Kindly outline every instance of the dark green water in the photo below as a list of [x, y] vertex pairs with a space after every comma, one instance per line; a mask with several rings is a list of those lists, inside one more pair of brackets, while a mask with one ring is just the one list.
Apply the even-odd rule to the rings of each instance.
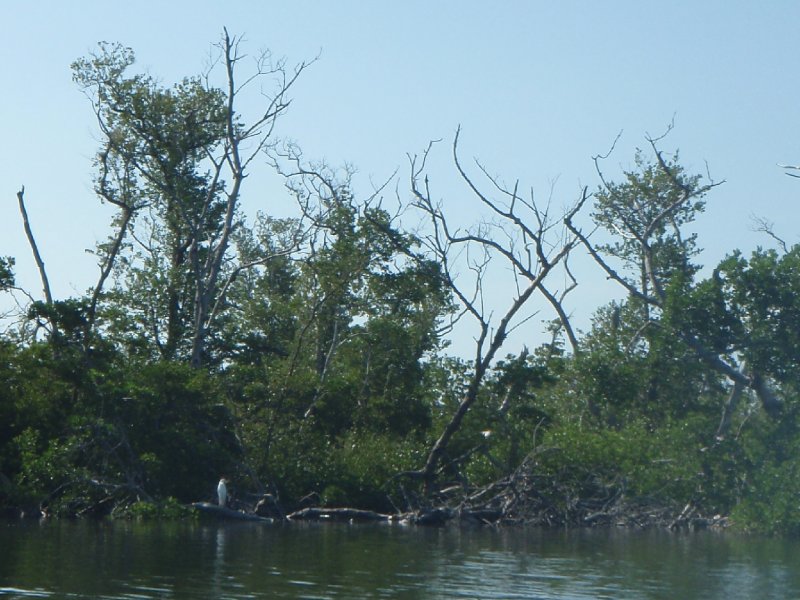
[[800, 543], [711, 533], [673, 534], [664, 532], [499, 530], [487, 529], [426, 529], [395, 526], [285, 525], [238, 524], [234, 525], [98, 523], [94, 522], [0, 522], [0, 596], [14, 598], [40, 597], [45, 598], [401, 598], [650, 599], [778, 599], [800, 598]]

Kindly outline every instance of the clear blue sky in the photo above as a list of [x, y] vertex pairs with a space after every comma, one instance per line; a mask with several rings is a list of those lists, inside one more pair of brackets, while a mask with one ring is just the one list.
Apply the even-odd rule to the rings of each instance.
[[[295, 62], [322, 55], [296, 87], [290, 114], [282, 121], [279, 133], [298, 141], [308, 159], [355, 165], [363, 191], [399, 168], [400, 192], [407, 191], [407, 153], [420, 152], [431, 138], [450, 138], [461, 123], [463, 157], [477, 157], [494, 173], [546, 197], [554, 180], [556, 202], [570, 203], [581, 186], [597, 187], [591, 156], [605, 152], [620, 131], [624, 131], [608, 169], [628, 165], [647, 132], [659, 134], [674, 117], [676, 128], [663, 144], [667, 150], [678, 148], [687, 167], [728, 181], [709, 196], [707, 212], [697, 225], [704, 264], [711, 265], [736, 247], [747, 252], [770, 240], [751, 231], [751, 213], [776, 221], [776, 231], [793, 244], [800, 230], [800, 181], [784, 175], [777, 163], [800, 163], [800, 3], [792, 1], [750, 2], [741, 1], [487, 2], [353, 2], [171, 2], [4, 2], [0, 102], [0, 166], [0, 255], [16, 256], [18, 283], [39, 294], [40, 285], [20, 223], [15, 194], [24, 183], [29, 213], [57, 297], [82, 293], [97, 277], [92, 257], [83, 251], [107, 235], [108, 214], [93, 195], [91, 159], [98, 145], [91, 107], [71, 80], [70, 62], [92, 50], [99, 40], [118, 41], [135, 49], [139, 65], [167, 83], [200, 71], [223, 26], [246, 37], [249, 51], [266, 48]], [[287, 201], [276, 184], [247, 187], [247, 205], [278, 212]], [[443, 154], [438, 192], [448, 209], [470, 215], [469, 197], [448, 188], [449, 167]], [[576, 312], [598, 306], [608, 288], [588, 282], [574, 297]]]

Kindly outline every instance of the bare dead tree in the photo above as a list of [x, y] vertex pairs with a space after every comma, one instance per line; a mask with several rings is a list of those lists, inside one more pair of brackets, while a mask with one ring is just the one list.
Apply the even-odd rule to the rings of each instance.
[[[256, 72], [239, 84], [236, 77], [236, 66], [245, 56], [240, 50], [241, 37], [232, 37], [225, 28], [223, 38], [219, 45], [227, 79], [227, 91], [225, 121], [225, 140], [221, 152], [215, 156], [209, 151], [209, 158], [214, 166], [213, 177], [214, 184], [210, 187], [203, 214], [209, 209], [216, 186], [223, 169], [227, 168], [231, 184], [226, 192], [226, 205], [221, 234], [206, 256], [204, 264], [200, 267], [198, 247], [202, 241], [198, 227], [190, 249], [190, 254], [195, 262], [195, 305], [191, 360], [193, 366], [200, 366], [205, 348], [205, 341], [213, 311], [215, 297], [218, 293], [218, 282], [233, 231], [236, 225], [234, 218], [238, 207], [242, 183], [247, 174], [247, 168], [256, 157], [263, 155], [273, 141], [273, 132], [279, 117], [287, 111], [291, 101], [287, 94], [309, 64], [304, 61], [289, 71], [284, 61], [272, 62], [270, 54], [262, 54], [257, 61]], [[264, 112], [248, 125], [241, 125], [236, 104], [237, 99], [244, 89], [266, 77], [272, 79], [276, 84], [274, 92], [265, 95], [267, 100]]]
[[[458, 155], [459, 127], [452, 144], [453, 159], [460, 178], [492, 218], [468, 230], [452, 229], [441, 203], [433, 199], [427, 169], [427, 162], [434, 143], [430, 144], [421, 156], [410, 156], [412, 203], [428, 218], [431, 232], [425, 237], [428, 248], [440, 263], [446, 283], [463, 308], [464, 314], [472, 317], [478, 328], [468, 385], [457, 407], [429, 452], [424, 467], [408, 475], [422, 479], [428, 493], [432, 490], [451, 439], [459, 430], [465, 416], [477, 400], [481, 385], [494, 360], [511, 332], [527, 320], [521, 314], [535, 293], [540, 292], [555, 306], [559, 306], [575, 282], [555, 295], [543, 286], [558, 265], [564, 265], [578, 238], [564, 227], [582, 208], [588, 197], [585, 188], [574, 206], [553, 216], [549, 202], [544, 206], [537, 205], [532, 193], [529, 199], [520, 196], [518, 182], [509, 190], [476, 161], [478, 168], [500, 199], [483, 192], [463, 167]], [[512, 298], [498, 320], [488, 305], [486, 280], [490, 266], [496, 258], [512, 269], [516, 284]], [[472, 275], [471, 283], [463, 283], [458, 274], [459, 264], [465, 264]], [[557, 309], [558, 316], [564, 319], [570, 333], [566, 311]]]
[[[23, 222], [23, 227], [39, 273], [46, 305], [51, 308], [53, 304], [53, 298], [44, 262], [39, 251], [30, 223], [24, 199], [25, 188], [23, 185], [17, 193], [18, 205]], [[51, 317], [49, 320], [52, 335], [58, 335], [58, 323]]]
[[23, 185], [17, 193], [17, 195], [19, 209], [23, 220], [23, 227], [34, 257], [39, 272], [44, 294], [45, 300], [48, 305], [53, 305], [53, 299], [44, 263], [34, 237], [25, 205], [24, 198], [25, 189]]

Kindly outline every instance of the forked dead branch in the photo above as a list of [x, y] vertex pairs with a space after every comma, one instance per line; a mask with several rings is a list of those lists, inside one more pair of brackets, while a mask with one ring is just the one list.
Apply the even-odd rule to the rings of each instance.
[[[465, 416], [478, 399], [480, 387], [510, 332], [527, 320], [523, 315], [533, 296], [538, 292], [557, 307], [556, 311], [566, 330], [572, 331], [560, 302], [574, 286], [574, 280], [557, 296], [549, 292], [544, 284], [558, 266], [564, 266], [579, 237], [566, 226], [583, 207], [589, 197], [585, 188], [573, 207], [553, 215], [550, 201], [541, 207], [532, 194], [526, 199], [520, 195], [518, 182], [509, 190], [476, 161], [496, 198], [478, 186], [460, 162], [458, 149], [460, 129], [455, 134], [452, 146], [453, 162], [461, 180], [483, 208], [488, 209], [490, 217], [472, 227], [463, 229], [452, 226], [440, 202], [434, 199], [427, 169], [428, 160], [435, 143], [430, 144], [422, 155], [410, 157], [411, 185], [414, 206], [427, 217], [430, 228], [424, 239], [428, 249], [441, 265], [446, 284], [461, 304], [463, 315], [471, 317], [476, 328], [474, 355], [466, 391], [432, 447], [422, 469], [405, 475], [423, 480], [426, 495], [433, 493], [442, 470], [450, 441], [459, 430]], [[490, 268], [497, 259], [512, 271], [515, 283], [514, 291], [509, 302], [499, 310], [499, 320], [489, 302], [486, 278]], [[472, 276], [465, 282], [459, 269], [466, 269]]]

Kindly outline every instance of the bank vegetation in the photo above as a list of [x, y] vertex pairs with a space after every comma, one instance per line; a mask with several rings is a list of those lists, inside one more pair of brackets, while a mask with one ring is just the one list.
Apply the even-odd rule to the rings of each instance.
[[[99, 147], [93, 162], [95, 193], [113, 211], [107, 239], [95, 247], [99, 277], [82, 295], [55, 299], [26, 208], [24, 187], [16, 199], [42, 284], [42, 294], [16, 288], [13, 256], [0, 258], [0, 290], [22, 300], [19, 314], [7, 317], [0, 341], [0, 504], [6, 514], [129, 515], [213, 499], [217, 479], [228, 477], [233, 504], [274, 517], [349, 519], [368, 514], [432, 523], [453, 521], [571, 526], [615, 525], [685, 527], [734, 525], [742, 529], [786, 533], [800, 532], [800, 369], [800, 247], [785, 244], [768, 223], [761, 223], [771, 248], [745, 254], [735, 249], [711, 270], [697, 263], [701, 242], [691, 232], [696, 217], [725, 203], [722, 182], [686, 170], [676, 154], [663, 149], [669, 138], [645, 138], [629, 169], [613, 179], [605, 174], [606, 157], [596, 157], [597, 185], [567, 198], [542, 202], [518, 183], [507, 185], [482, 164], [461, 157], [458, 134], [409, 156], [407, 171], [366, 194], [354, 188], [351, 171], [306, 161], [299, 149], [275, 137], [276, 124], [289, 108], [293, 86], [311, 64], [291, 65], [266, 54], [246, 68], [239, 39], [224, 32], [213, 69], [169, 86], [135, 70], [134, 53], [111, 43], [73, 64], [73, 76], [96, 116]], [[574, 328], [568, 307], [571, 296], [594, 294], [569, 266], [585, 260], [619, 289], [618, 301], [596, 305], [588, 332]], [[275, 218], [267, 201], [257, 215], [244, 214], [241, 198], [264, 193], [250, 186], [249, 172], [267, 167], [284, 177], [296, 217]], [[453, 352], [447, 337], [455, 326], [468, 329], [472, 347]], [[537, 338], [544, 318], [550, 341], [511, 349], [508, 336]], [[452, 173], [432, 171], [433, 153], [449, 153]], [[484, 215], [478, 223], [460, 223], [467, 201]], [[497, 272], [511, 274], [507, 287], [496, 288]], [[454, 176], [461, 182], [457, 193], [443, 183]]]

